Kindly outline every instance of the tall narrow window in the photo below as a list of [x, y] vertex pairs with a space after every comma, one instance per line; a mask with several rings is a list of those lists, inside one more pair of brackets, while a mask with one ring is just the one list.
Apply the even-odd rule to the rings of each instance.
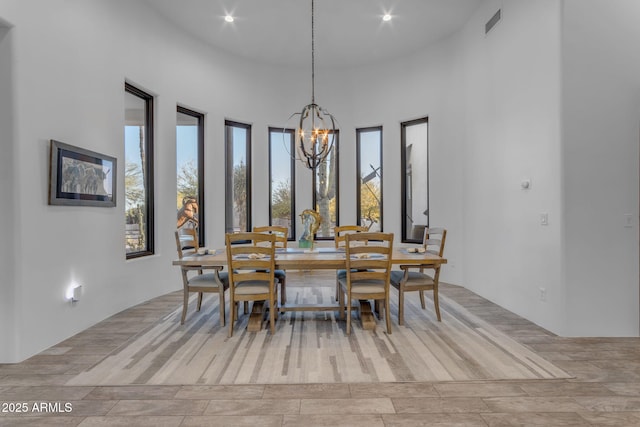
[[227, 232], [250, 231], [252, 226], [251, 221], [251, 166], [250, 162], [251, 156], [251, 125], [230, 121], [225, 121], [226, 172], [225, 221]]
[[357, 183], [357, 217], [358, 225], [363, 225], [368, 227], [370, 231], [382, 231], [382, 126], [356, 129], [356, 151], [357, 161], [356, 165]]
[[422, 242], [424, 228], [429, 226], [429, 173], [428, 150], [428, 119], [427, 117], [401, 123], [401, 168], [402, 173], [401, 184], [401, 190], [403, 199], [402, 208], [402, 242]]
[[270, 184], [270, 225], [275, 225], [288, 227], [288, 240], [295, 240], [295, 226], [296, 222], [294, 218], [295, 208], [295, 158], [291, 155], [295, 153], [294, 142], [294, 129], [269, 128], [269, 129], [269, 138], [270, 160], [269, 166]]
[[154, 250], [153, 164], [153, 97], [129, 84], [125, 83], [125, 209], [126, 227], [125, 236], [126, 258], [133, 258], [153, 254]]
[[316, 239], [323, 240], [329, 240], [333, 238], [335, 226], [339, 225], [339, 220], [338, 216], [339, 208], [338, 161], [339, 143], [339, 130], [335, 134], [331, 133], [328, 138], [335, 138], [332, 150], [328, 157], [315, 170], [313, 176], [313, 187], [315, 190], [313, 196], [313, 204], [315, 208], [322, 217], [322, 222], [316, 235]]
[[204, 246], [204, 159], [204, 115], [188, 109], [178, 106], [176, 120], [176, 155], [177, 177], [177, 228], [197, 228], [200, 245]]

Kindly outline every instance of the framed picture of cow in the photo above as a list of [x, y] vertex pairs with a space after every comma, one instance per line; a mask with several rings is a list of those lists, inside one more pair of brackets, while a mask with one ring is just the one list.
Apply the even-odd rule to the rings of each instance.
[[50, 149], [49, 192], [49, 205], [66, 205], [112, 207], [116, 207], [116, 192], [117, 158], [101, 154], [54, 140], [50, 140]]

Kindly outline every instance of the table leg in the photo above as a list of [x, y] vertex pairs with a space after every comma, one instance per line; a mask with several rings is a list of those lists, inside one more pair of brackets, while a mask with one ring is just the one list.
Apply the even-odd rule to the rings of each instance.
[[264, 301], [254, 301], [248, 322], [247, 327], [247, 331], [252, 332], [257, 332], [261, 330], [265, 311], [266, 305]]
[[360, 300], [360, 307], [359, 312], [363, 330], [375, 330], [376, 326], [376, 320], [369, 301], [367, 300]]

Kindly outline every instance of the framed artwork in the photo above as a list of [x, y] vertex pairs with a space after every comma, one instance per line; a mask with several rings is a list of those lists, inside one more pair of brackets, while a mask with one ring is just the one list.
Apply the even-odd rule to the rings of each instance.
[[116, 158], [77, 147], [54, 140], [50, 140], [50, 149], [49, 192], [49, 205], [66, 205], [112, 207], [116, 207], [116, 188], [117, 162]]

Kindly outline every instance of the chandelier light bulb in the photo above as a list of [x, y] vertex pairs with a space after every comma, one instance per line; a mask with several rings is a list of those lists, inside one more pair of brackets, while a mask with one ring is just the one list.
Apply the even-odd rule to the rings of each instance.
[[300, 119], [296, 132], [298, 136], [295, 142], [298, 153], [298, 158], [310, 169], [316, 169], [329, 155], [334, 147], [335, 129], [335, 118], [325, 110], [313, 103], [304, 107], [301, 113], [297, 113], [293, 115], [300, 115]]
[[226, 15], [224, 19], [225, 19], [225, 21], [230, 23], [234, 22], [234, 20], [233, 16], [229, 15]]

